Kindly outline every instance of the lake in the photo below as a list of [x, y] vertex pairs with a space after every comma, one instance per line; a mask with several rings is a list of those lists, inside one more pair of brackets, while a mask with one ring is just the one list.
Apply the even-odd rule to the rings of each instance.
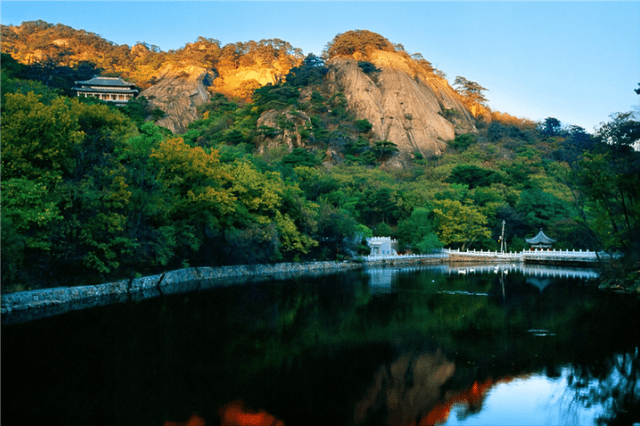
[[315, 277], [243, 284], [224, 283], [197, 291], [83, 310], [28, 322], [2, 326], [2, 424], [153, 425], [185, 421], [195, 413], [210, 425], [220, 424], [221, 416], [230, 424], [255, 424], [324, 425], [447, 425], [640, 424], [640, 302], [637, 297], [601, 292], [593, 284], [594, 271], [573, 268], [527, 267], [517, 265], [370, 268]]

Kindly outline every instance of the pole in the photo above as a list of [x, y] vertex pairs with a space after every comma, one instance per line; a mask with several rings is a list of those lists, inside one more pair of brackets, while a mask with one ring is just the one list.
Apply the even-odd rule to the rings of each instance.
[[503, 220], [502, 223], [502, 228], [501, 245], [501, 252], [504, 253], [505, 242], [504, 241], [504, 234], [505, 220]]

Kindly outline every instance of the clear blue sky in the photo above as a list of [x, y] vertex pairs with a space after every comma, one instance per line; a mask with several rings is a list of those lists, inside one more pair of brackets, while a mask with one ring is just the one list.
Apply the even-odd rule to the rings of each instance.
[[565, 124], [580, 125], [590, 132], [612, 113], [638, 109], [639, 97], [633, 91], [640, 81], [640, 2], [378, 2], [362, 1], [352, 2], [326, 1], [248, 2], [242, 1], [220, 2], [188, 1], [178, 2], [59, 2], [1, 1], [1, 24], [18, 26], [21, 22], [38, 19], [96, 33], [117, 44], [134, 45], [138, 40], [154, 44], [164, 50], [177, 49], [201, 36], [218, 39], [222, 44], [279, 37], [308, 53], [320, 54], [326, 44], [338, 33], [356, 29], [365, 29], [379, 33], [394, 43], [401, 43], [409, 53], [420, 53], [448, 76], [451, 84], [457, 75], [477, 82], [489, 90], [486, 94], [492, 109], [535, 120], [553, 116]]

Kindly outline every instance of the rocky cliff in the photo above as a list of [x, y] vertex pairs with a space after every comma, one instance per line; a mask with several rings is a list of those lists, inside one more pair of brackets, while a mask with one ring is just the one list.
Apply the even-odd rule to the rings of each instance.
[[[163, 52], [156, 46], [140, 42], [132, 47], [113, 44], [95, 34], [65, 26], [33, 21], [17, 26], [0, 26], [3, 41], [2, 50], [21, 62], [46, 61], [72, 67], [89, 60], [97, 67], [136, 83], [153, 108], [160, 108], [166, 115], [156, 123], [178, 133], [184, 132], [189, 123], [198, 118], [196, 107], [208, 101], [212, 92], [249, 101], [255, 88], [283, 81], [291, 69], [303, 63], [302, 51], [281, 40], [275, 39], [221, 45], [218, 40], [201, 38], [176, 51]], [[364, 30], [356, 30], [337, 35], [327, 46], [328, 70], [320, 89], [327, 99], [339, 92], [344, 93], [349, 111], [358, 119], [366, 119], [374, 126], [367, 136], [370, 143], [389, 141], [397, 145], [399, 152], [384, 161], [387, 166], [402, 167], [417, 153], [423, 156], [441, 153], [456, 134], [475, 131], [475, 116], [490, 120], [489, 111], [480, 105], [474, 105], [457, 93], [438, 72], [418, 54], [410, 55], [399, 45], [395, 45], [380, 35]], [[257, 125], [273, 127], [279, 114], [285, 114], [287, 128], [279, 132], [281, 142], [291, 146], [304, 144], [299, 136], [302, 128], [309, 128], [308, 118], [290, 117], [291, 111], [281, 111], [275, 114], [269, 112]], [[318, 88], [315, 81], [312, 87], [301, 88], [300, 93], [308, 97]], [[340, 126], [326, 122], [326, 131], [333, 132]], [[333, 145], [332, 152], [338, 153], [342, 147]], [[301, 104], [310, 102], [301, 96]], [[268, 145], [277, 140], [265, 140]]]
[[210, 100], [210, 94], [206, 87], [210, 87], [215, 77], [212, 71], [197, 66], [168, 64], [161, 71], [157, 77], [155, 84], [141, 92], [140, 96], [146, 96], [152, 108], [159, 108], [165, 113], [165, 117], [159, 120], [156, 124], [167, 128], [176, 133], [183, 133], [188, 125], [198, 117], [196, 107]]
[[327, 64], [329, 70], [324, 83], [329, 92], [344, 92], [348, 102], [348, 106], [358, 119], [367, 119], [373, 126], [372, 130], [377, 140], [387, 140], [396, 144], [400, 153], [388, 161], [388, 166], [395, 167], [402, 166], [415, 152], [425, 156], [442, 153], [446, 147], [446, 141], [453, 140], [456, 134], [475, 131], [475, 120], [454, 89], [442, 78], [437, 75], [419, 71], [411, 59], [398, 53], [379, 50], [369, 53], [367, 60], [380, 70], [365, 72], [359, 64], [358, 55], [333, 57]]
[[[271, 136], [257, 135], [257, 142], [258, 152], [262, 154], [267, 149], [284, 145], [290, 150], [294, 148], [304, 146], [301, 134], [302, 129], [311, 127], [311, 121], [309, 116], [305, 112], [299, 111], [294, 112], [290, 111], [283, 112], [276, 110], [268, 110], [261, 115], [257, 122], [257, 127], [260, 128], [266, 127], [274, 129], [282, 129], [276, 134]], [[280, 124], [283, 120], [288, 123], [288, 127], [282, 128]]]
[[197, 111], [198, 106], [208, 101], [212, 92], [222, 93], [229, 97], [250, 100], [254, 90], [267, 84], [273, 84], [280, 81], [289, 68], [276, 65], [267, 66], [237, 67], [229, 67], [219, 66], [215, 70], [187, 64], [173, 64], [169, 63], [154, 78], [154, 84], [140, 94], [147, 98], [152, 108], [160, 108], [166, 115], [155, 124], [168, 128], [175, 133], [184, 133], [189, 123], [198, 118]]

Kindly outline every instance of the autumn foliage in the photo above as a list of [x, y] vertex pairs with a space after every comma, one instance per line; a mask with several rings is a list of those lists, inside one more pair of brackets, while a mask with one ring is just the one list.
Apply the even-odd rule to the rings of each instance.
[[381, 50], [391, 52], [395, 51], [393, 44], [388, 40], [379, 34], [366, 30], [354, 30], [336, 35], [332, 41], [327, 45], [326, 52], [330, 58], [341, 55], [344, 56], [350, 56], [357, 52], [367, 57], [372, 50]]

